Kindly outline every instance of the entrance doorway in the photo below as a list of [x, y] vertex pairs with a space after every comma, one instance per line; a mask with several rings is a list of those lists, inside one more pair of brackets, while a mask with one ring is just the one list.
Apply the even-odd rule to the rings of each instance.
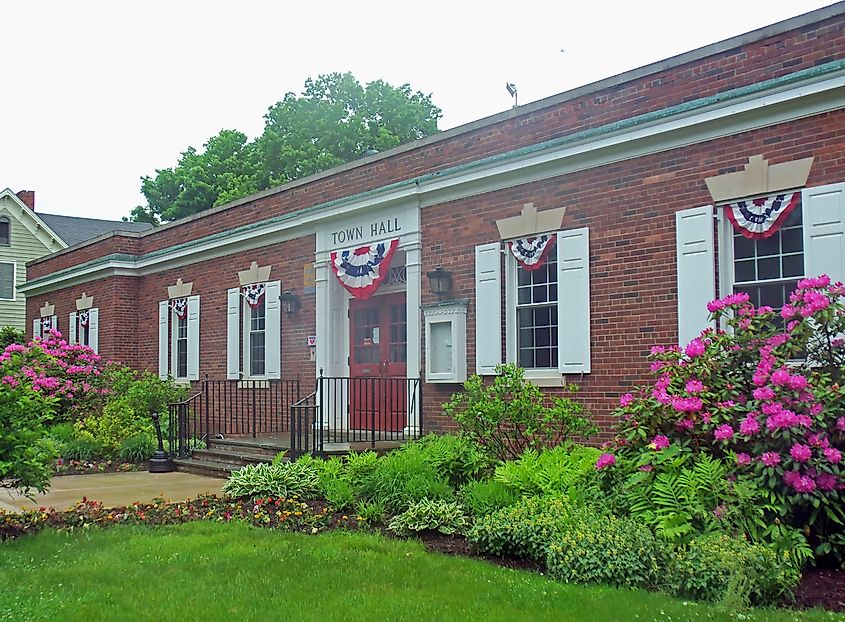
[[382, 295], [377, 295], [367, 300], [352, 299], [349, 304], [350, 334], [350, 423], [353, 430], [402, 431], [407, 422], [407, 320], [405, 291]]

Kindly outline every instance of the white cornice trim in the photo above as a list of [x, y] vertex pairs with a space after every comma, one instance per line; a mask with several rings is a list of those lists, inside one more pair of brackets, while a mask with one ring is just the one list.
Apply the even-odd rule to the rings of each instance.
[[230, 234], [197, 241], [189, 246], [139, 257], [114, 259], [82, 266], [72, 272], [64, 271], [40, 278], [19, 288], [29, 296], [113, 275], [142, 276], [313, 234], [321, 221], [356, 212], [407, 204], [409, 208], [426, 207], [450, 201], [639, 157], [831, 111], [845, 108], [845, 71], [822, 78], [811, 78], [800, 84], [780, 88], [761, 96], [757, 94], [647, 123], [604, 133], [600, 137], [551, 146], [547, 149], [465, 170], [449, 171], [417, 180], [408, 180], [405, 185], [351, 199], [347, 202], [335, 202], [246, 227]]
[[[16, 205], [17, 209], [12, 214], [20, 223], [42, 243], [49, 252], [56, 252], [59, 250], [69, 247], [45, 222], [10, 189], [6, 188], [0, 192], [0, 199], [6, 198], [12, 201]], [[54, 242], [60, 248], [56, 249], [51, 247]]]

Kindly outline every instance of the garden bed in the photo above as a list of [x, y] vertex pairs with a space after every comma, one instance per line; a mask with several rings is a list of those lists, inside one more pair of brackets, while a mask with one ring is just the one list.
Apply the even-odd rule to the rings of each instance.
[[52, 476], [75, 475], [128, 472], [147, 471], [150, 464], [146, 461], [137, 463], [111, 460], [69, 460], [57, 459], [52, 464]]

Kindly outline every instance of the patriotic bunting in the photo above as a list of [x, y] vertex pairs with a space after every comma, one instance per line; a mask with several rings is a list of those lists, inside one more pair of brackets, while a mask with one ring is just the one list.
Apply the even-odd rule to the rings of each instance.
[[173, 313], [180, 319], [185, 319], [187, 316], [187, 298], [180, 298], [172, 301], [171, 306], [172, 304]]
[[53, 320], [53, 316], [50, 316], [41, 318], [41, 328], [43, 333], [52, 329]]
[[331, 253], [331, 266], [341, 285], [357, 299], [365, 300], [371, 297], [388, 275], [391, 259], [398, 246], [399, 238], [384, 242], [379, 242], [357, 248]]
[[266, 283], [257, 283], [241, 287], [241, 292], [249, 307], [254, 309], [259, 307], [262, 299], [264, 298], [266, 290]]
[[514, 240], [509, 243], [510, 250], [520, 266], [527, 271], [533, 271], [538, 269], [543, 265], [554, 242], [555, 236], [549, 234], [522, 239]]
[[78, 312], [77, 316], [80, 327], [89, 327], [89, 312], [90, 311], [87, 310]]
[[739, 201], [735, 203], [725, 205], [726, 215], [736, 230], [744, 236], [751, 239], [765, 239], [776, 233], [799, 202], [801, 192], [795, 192], [770, 196], [746, 201]]

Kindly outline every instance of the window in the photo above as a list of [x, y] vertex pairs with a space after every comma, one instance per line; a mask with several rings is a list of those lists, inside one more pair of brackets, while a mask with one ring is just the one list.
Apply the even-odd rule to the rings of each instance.
[[[517, 342], [517, 364], [526, 369], [558, 369], [558, 314], [557, 263], [553, 249], [543, 266], [533, 272], [516, 267], [516, 310], [517, 328], [515, 337]], [[515, 261], [511, 256], [508, 261]]]
[[751, 303], [757, 306], [768, 306], [779, 310], [789, 299], [790, 293], [796, 289], [798, 280], [804, 276], [804, 246], [802, 208], [800, 203], [789, 215], [783, 226], [768, 239], [748, 239], [732, 228], [733, 268], [733, 291], [749, 293]]
[[74, 312], [69, 315], [69, 340], [70, 344], [86, 345], [92, 348], [95, 353], [98, 352], [98, 308], [91, 308]]
[[227, 379], [233, 380], [248, 379], [264, 380], [281, 378], [281, 308], [280, 301], [281, 285], [280, 281], [250, 283], [227, 291]]
[[10, 243], [11, 223], [9, 218], [5, 216], [0, 216], [0, 245], [5, 245], [9, 247]]
[[15, 296], [16, 263], [2, 262], [0, 265], [0, 300], [6, 300], [15, 301]]
[[172, 377], [178, 380], [191, 381], [199, 379], [200, 307], [200, 297], [196, 295], [159, 302], [159, 377], [164, 378]]
[[250, 377], [260, 377], [266, 375], [266, 295], [258, 302], [257, 306], [251, 307], [244, 299], [244, 315], [246, 319], [245, 333], [246, 337], [245, 344], [245, 366], [249, 371]]

